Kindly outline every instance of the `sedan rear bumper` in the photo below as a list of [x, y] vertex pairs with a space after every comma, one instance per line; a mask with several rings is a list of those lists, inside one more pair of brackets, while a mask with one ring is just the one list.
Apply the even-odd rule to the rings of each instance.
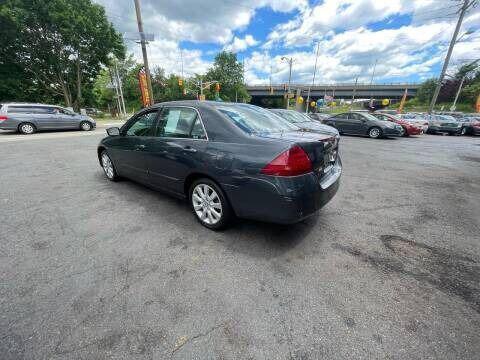
[[423, 134], [423, 130], [422, 128], [412, 127], [406, 127], [406, 131], [408, 135], [419, 135]]
[[312, 215], [330, 201], [334, 196], [339, 188], [342, 169], [341, 161], [338, 157], [336, 164], [319, 181], [319, 176], [312, 172], [304, 175], [292, 177], [275, 177], [261, 176], [257, 178], [249, 178], [245, 184], [237, 187], [223, 186], [235, 212], [238, 217], [283, 224], [290, 224], [298, 222]]
[[382, 131], [383, 131], [383, 136], [401, 136], [403, 135], [403, 131], [400, 130], [395, 128], [389, 128], [385, 127]]
[[455, 128], [450, 127], [434, 126], [429, 126], [428, 131], [428, 132], [433, 134], [438, 133], [459, 134], [461, 131], [461, 127]]

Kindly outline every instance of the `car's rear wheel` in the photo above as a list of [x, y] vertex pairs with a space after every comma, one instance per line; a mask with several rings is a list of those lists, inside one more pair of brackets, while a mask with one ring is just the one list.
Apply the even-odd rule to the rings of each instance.
[[370, 138], [380, 138], [382, 134], [382, 132], [380, 128], [376, 127], [372, 127], [369, 131], [368, 134]]
[[467, 129], [468, 128], [464, 127], [461, 129], [461, 133], [459, 134], [463, 135], [466, 135], [467, 133]]
[[404, 137], [408, 137], [409, 135], [409, 134], [406, 128], [403, 127], [403, 132], [402, 136]]
[[117, 181], [119, 177], [118, 176], [114, 165], [113, 162], [108, 154], [106, 150], [104, 150], [101, 154], [101, 164], [105, 174], [108, 179], [112, 181]]
[[35, 125], [32, 124], [27, 122], [28, 123], [21, 123], [18, 127], [19, 132], [23, 134], [27, 135], [35, 133], [36, 129]]
[[210, 229], [217, 230], [224, 228], [229, 222], [232, 216], [232, 210], [224, 193], [220, 187], [213, 181], [207, 178], [204, 178], [194, 181], [190, 188], [189, 197], [191, 207], [198, 221], [204, 226]]
[[92, 130], [92, 124], [90, 122], [86, 121], [82, 121], [80, 124], [80, 129], [84, 131], [88, 131]]

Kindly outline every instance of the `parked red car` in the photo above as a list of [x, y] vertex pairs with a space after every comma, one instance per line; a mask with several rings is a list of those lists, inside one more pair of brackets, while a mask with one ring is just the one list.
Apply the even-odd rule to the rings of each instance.
[[404, 130], [404, 136], [417, 135], [419, 135], [423, 134], [423, 128], [392, 115], [384, 113], [380, 113], [374, 112], [373, 115], [381, 120], [394, 122], [395, 123], [401, 125]]

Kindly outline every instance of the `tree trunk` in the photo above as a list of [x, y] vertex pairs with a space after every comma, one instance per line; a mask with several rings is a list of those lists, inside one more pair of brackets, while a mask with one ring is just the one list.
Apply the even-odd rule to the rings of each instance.
[[76, 82], [77, 88], [76, 103], [77, 111], [80, 111], [80, 108], [83, 102], [82, 97], [82, 84], [81, 80], [82, 80], [81, 74], [80, 61], [80, 57], [78, 54], [77, 59], [77, 77]]
[[72, 107], [72, 100], [70, 92], [68, 87], [62, 79], [61, 84], [62, 90], [66, 106], [67, 107]]

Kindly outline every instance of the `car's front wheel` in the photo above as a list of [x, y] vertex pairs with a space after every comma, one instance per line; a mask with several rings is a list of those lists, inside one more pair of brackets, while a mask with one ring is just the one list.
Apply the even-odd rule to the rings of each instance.
[[18, 128], [19, 132], [25, 135], [27, 135], [35, 133], [36, 129], [34, 125], [30, 123], [21, 123]]
[[460, 134], [464, 136], [465, 135], [467, 134], [467, 129], [468, 128], [464, 127], [461, 129], [461, 133]]
[[382, 134], [382, 132], [380, 128], [376, 127], [372, 127], [369, 131], [368, 134], [370, 138], [380, 138]]
[[224, 228], [228, 223], [232, 216], [232, 210], [224, 193], [220, 187], [213, 181], [207, 178], [197, 179], [191, 186], [189, 193], [190, 205], [198, 221], [204, 226], [210, 229], [217, 230]]
[[90, 122], [86, 121], [82, 121], [80, 124], [80, 129], [84, 131], [88, 131], [92, 130], [92, 124]]
[[106, 150], [104, 150], [101, 154], [101, 164], [105, 174], [108, 179], [112, 181], [117, 181], [119, 177], [118, 176], [114, 165], [113, 162], [108, 154]]

